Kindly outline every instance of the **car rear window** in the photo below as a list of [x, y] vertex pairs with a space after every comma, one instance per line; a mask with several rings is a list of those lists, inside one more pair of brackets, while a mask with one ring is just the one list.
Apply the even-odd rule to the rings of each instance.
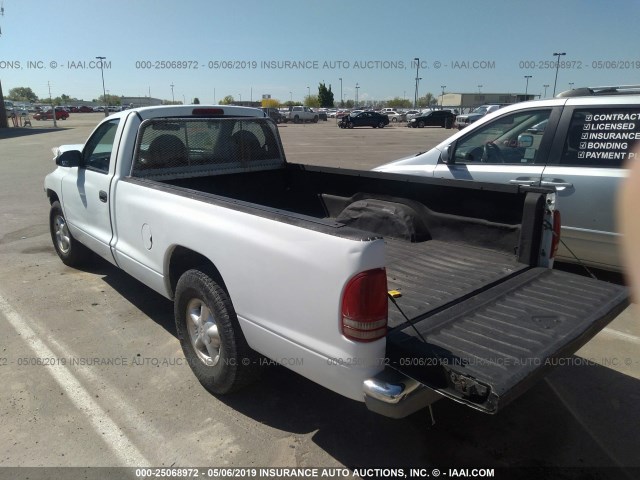
[[573, 113], [564, 147], [562, 156], [558, 162], [562, 165], [581, 166], [607, 168], [620, 168], [630, 156], [640, 137], [640, 107], [631, 108], [598, 108], [576, 109]]

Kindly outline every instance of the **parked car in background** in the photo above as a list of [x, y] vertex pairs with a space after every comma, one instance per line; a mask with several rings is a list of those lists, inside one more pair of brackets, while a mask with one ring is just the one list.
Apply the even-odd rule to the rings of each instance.
[[297, 123], [312, 122], [317, 123], [319, 119], [318, 114], [308, 107], [304, 106], [291, 106], [285, 116], [285, 122], [292, 121], [290, 122]]
[[425, 153], [399, 160], [376, 168], [380, 171], [445, 178], [494, 182], [556, 188], [557, 207], [562, 213], [562, 241], [556, 259], [566, 262], [581, 263], [606, 270], [621, 271], [623, 266], [619, 251], [619, 235], [616, 223], [616, 199], [620, 184], [627, 175], [624, 162], [635, 158], [634, 146], [640, 139], [640, 88], [618, 87], [595, 87], [570, 90], [553, 99], [524, 102], [502, 108], [461, 131]]
[[389, 124], [389, 118], [385, 115], [371, 111], [365, 111], [357, 113], [352, 113], [342, 118], [339, 124], [340, 128], [351, 128], [365, 126], [369, 126], [375, 128], [383, 128]]
[[421, 113], [419, 110], [409, 110], [405, 112], [404, 111], [407, 121], [408, 121], [414, 116]]
[[266, 107], [262, 108], [262, 110], [265, 114], [267, 117], [271, 118], [274, 122], [278, 124], [284, 121], [285, 117], [277, 108], [273, 108]]
[[502, 107], [502, 105], [494, 104], [496, 105], [482, 105], [475, 108], [467, 114], [462, 114], [457, 116], [455, 120], [455, 125], [457, 129], [462, 129], [486, 115], [492, 113], [496, 111]]
[[78, 107], [78, 112], [81, 113], [90, 113], [94, 112], [93, 108], [88, 106], [83, 105]]
[[[53, 110], [48, 110], [35, 113], [33, 116], [34, 119], [39, 121], [42, 120], [53, 120]], [[56, 120], [65, 120], [69, 117], [69, 113], [63, 109], [56, 108], [55, 111]]]
[[380, 113], [382, 113], [388, 117], [390, 121], [395, 123], [398, 122], [402, 122], [406, 121], [406, 114], [398, 112], [392, 110], [390, 111], [384, 111]]
[[408, 121], [407, 126], [414, 128], [422, 128], [426, 126], [433, 126], [447, 128], [447, 129], [452, 128], [456, 118], [455, 114], [447, 110], [432, 110], [414, 116]]
[[316, 112], [318, 116], [318, 119], [324, 121], [328, 121], [328, 116], [326, 110], [315, 111], [314, 109], [314, 112]]

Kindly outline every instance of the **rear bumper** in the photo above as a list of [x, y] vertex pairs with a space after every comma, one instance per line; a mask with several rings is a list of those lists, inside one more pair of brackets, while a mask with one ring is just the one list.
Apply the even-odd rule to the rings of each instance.
[[363, 382], [363, 388], [365, 403], [369, 410], [387, 417], [398, 419], [405, 417], [432, 404], [444, 396], [405, 375], [389, 368], [387, 368], [379, 374]]

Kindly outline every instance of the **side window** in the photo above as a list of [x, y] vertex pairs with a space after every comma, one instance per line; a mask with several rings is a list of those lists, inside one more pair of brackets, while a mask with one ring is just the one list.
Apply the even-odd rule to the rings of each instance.
[[546, 161], [537, 157], [549, 117], [552, 110], [528, 110], [502, 116], [479, 128], [457, 142], [454, 156], [456, 163], [525, 164], [531, 164]]
[[111, 154], [119, 121], [119, 119], [115, 119], [110, 121], [103, 123], [90, 138], [85, 146], [83, 153], [84, 167], [104, 173], [108, 173]]
[[559, 161], [559, 165], [610, 168], [621, 168], [635, 144], [640, 138], [640, 108], [600, 108], [576, 109], [573, 113], [564, 146], [562, 155]]

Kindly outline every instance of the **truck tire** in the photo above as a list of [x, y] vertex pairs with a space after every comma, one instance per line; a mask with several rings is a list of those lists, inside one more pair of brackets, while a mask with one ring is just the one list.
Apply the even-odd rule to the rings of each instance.
[[174, 309], [177, 333], [186, 359], [199, 382], [209, 391], [215, 394], [222, 395], [238, 390], [255, 379], [259, 370], [259, 357], [248, 345], [242, 333], [234, 308], [226, 291], [213, 279], [217, 276], [209, 272], [206, 266], [184, 272], [176, 286]]
[[313, 121], [313, 123], [318, 123], [319, 118], [318, 116], [314, 116]]
[[51, 204], [49, 222], [50, 232], [55, 251], [64, 264], [70, 267], [77, 267], [87, 263], [93, 253], [73, 237], [70, 232], [60, 204], [57, 200]]
[[300, 120], [298, 115], [297, 114], [294, 118], [294, 122], [295, 124], [300, 123]]

